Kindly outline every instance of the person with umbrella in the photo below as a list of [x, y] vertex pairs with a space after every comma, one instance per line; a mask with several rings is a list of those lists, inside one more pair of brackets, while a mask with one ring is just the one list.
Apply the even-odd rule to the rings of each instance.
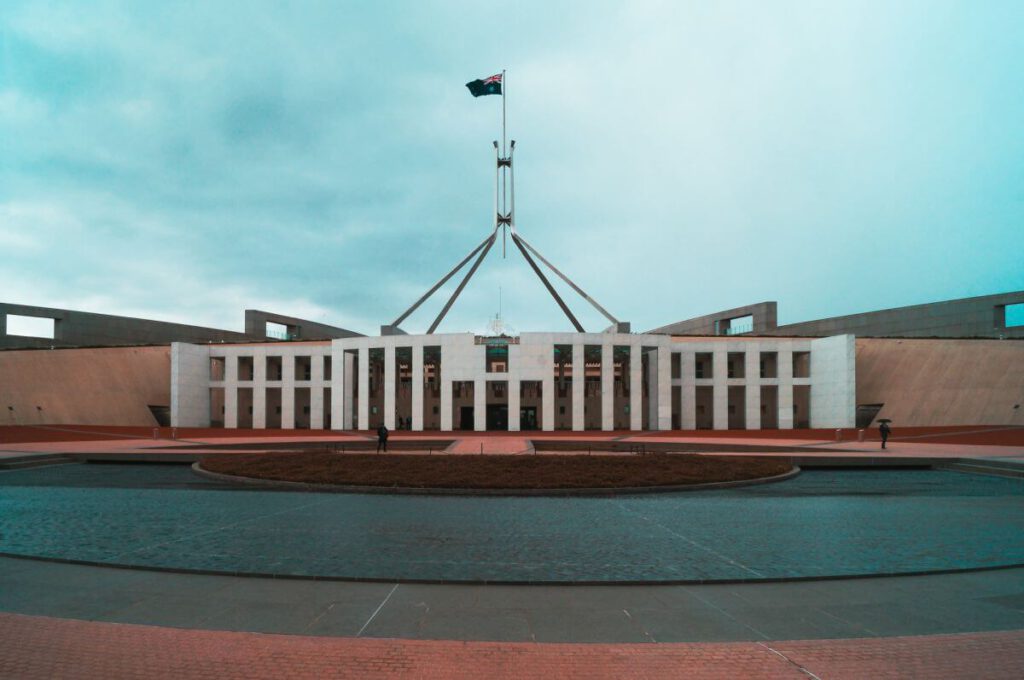
[[881, 437], [881, 448], [886, 449], [887, 440], [891, 432], [890, 424], [891, 420], [889, 419], [879, 419], [879, 430]]

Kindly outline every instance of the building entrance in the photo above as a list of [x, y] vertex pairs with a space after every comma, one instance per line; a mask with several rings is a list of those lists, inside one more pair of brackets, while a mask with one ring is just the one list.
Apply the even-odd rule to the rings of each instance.
[[486, 429], [489, 431], [508, 431], [508, 409], [507, 404], [488, 404], [486, 416]]
[[458, 429], [463, 430], [474, 430], [474, 406], [462, 406], [459, 411], [460, 415]]
[[535, 430], [539, 428], [539, 424], [536, 407], [531, 406], [520, 408], [520, 430]]

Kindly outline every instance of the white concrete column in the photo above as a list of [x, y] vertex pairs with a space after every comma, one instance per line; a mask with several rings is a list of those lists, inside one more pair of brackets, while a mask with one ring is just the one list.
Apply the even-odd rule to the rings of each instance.
[[793, 429], [794, 422], [793, 415], [793, 369], [792, 350], [788, 346], [784, 349], [780, 348], [777, 354], [778, 384], [778, 429]]
[[521, 383], [519, 379], [514, 378], [510, 375], [508, 382], [508, 427], [509, 431], [520, 431], [521, 427], [520, 414], [520, 407], [521, 401], [520, 397]]
[[642, 348], [639, 344], [631, 343], [629, 347], [630, 353], [629, 371], [630, 401], [630, 412], [629, 416], [630, 429], [634, 431], [642, 430], [642, 418], [643, 414], [642, 403], [642, 381], [643, 375]]
[[656, 385], [650, 385], [651, 393], [657, 395], [657, 421], [652, 420], [651, 426], [659, 430], [670, 430], [672, 426], [672, 399], [671, 360], [671, 348], [666, 345], [662, 345], [657, 348], [656, 359], [657, 363], [656, 378]]
[[384, 376], [383, 380], [384, 402], [384, 425], [389, 430], [395, 430], [396, 390], [397, 385], [396, 374], [396, 347], [390, 343], [384, 347]]
[[745, 414], [746, 430], [761, 430], [761, 398], [760, 375], [760, 345], [754, 341], [746, 345], [745, 362], [744, 371], [746, 384], [745, 389]]
[[550, 373], [546, 373], [541, 382], [542, 399], [541, 404], [541, 431], [553, 431], [555, 422], [554, 410], [555, 394], [555, 385], [554, 376]]
[[[452, 392], [452, 382], [446, 378], [442, 378], [440, 385], [440, 429], [443, 431], [452, 431], [453, 428], [452, 423], [453, 418], [452, 413], [452, 403], [453, 399]], [[444, 358], [442, 358], [442, 369], [443, 371]]]
[[473, 383], [474, 397], [474, 431], [486, 431], [486, 410], [487, 382], [482, 378], [475, 378]]
[[716, 347], [713, 352], [713, 430], [728, 430], [728, 415], [728, 356], [727, 347]]
[[412, 431], [423, 431], [424, 415], [424, 349], [422, 345], [412, 346], [412, 393], [411, 398], [412, 420]]
[[237, 429], [238, 425], [238, 356], [228, 356], [225, 360], [225, 404], [224, 425], [225, 429]]
[[332, 399], [334, 403], [332, 407], [332, 422], [335, 428], [350, 430], [354, 429], [353, 412], [355, 400], [356, 366], [356, 356], [339, 348], [339, 352], [335, 356], [333, 362], [333, 376], [332, 383], [335, 387], [332, 391]]
[[681, 353], [680, 361], [682, 378], [680, 406], [680, 425], [683, 430], [696, 430], [696, 401], [695, 352], [687, 350]]
[[610, 340], [603, 337], [601, 348], [602, 361], [601, 366], [601, 383], [602, 387], [601, 404], [601, 416], [602, 430], [609, 431], [614, 429], [614, 343]]
[[310, 428], [316, 430], [324, 429], [324, 355], [313, 354], [311, 358], [310, 409]]
[[369, 430], [369, 403], [370, 399], [369, 390], [369, 346], [365, 345], [358, 347], [358, 391], [359, 395], [358, 404], [358, 430]]
[[581, 344], [573, 344], [572, 350], [572, 430], [582, 432], [585, 428], [585, 345]]
[[253, 385], [252, 406], [253, 410], [252, 419], [252, 423], [253, 429], [266, 429], [266, 352], [258, 351], [254, 354], [253, 363]]
[[282, 429], [295, 429], [295, 357], [286, 353], [281, 357], [282, 363], [281, 402], [281, 425]]

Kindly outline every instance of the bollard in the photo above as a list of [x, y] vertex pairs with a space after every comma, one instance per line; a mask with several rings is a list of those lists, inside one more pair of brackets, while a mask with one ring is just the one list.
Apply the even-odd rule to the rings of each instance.
[[171, 436], [172, 440], [176, 440], [177, 438], [177, 428], [172, 428], [171, 431]]
[[155, 440], [159, 438], [159, 428], [154, 428], [153, 431], [153, 439]]
[[835, 431], [836, 437], [836, 441], [838, 442], [842, 441], [842, 430], [837, 428]]
[[863, 429], [858, 429], [858, 441], [860, 442], [864, 442], [865, 438], [865, 430]]
[[480, 455], [483, 455], [483, 445], [481, 441], [480, 446]]

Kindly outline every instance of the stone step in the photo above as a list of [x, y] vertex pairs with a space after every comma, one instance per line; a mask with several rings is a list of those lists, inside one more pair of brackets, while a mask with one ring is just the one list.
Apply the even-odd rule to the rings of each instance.
[[1024, 464], [1017, 462], [985, 460], [961, 460], [959, 461], [934, 465], [935, 468], [959, 472], [1017, 478], [1024, 478]]
[[0, 459], [0, 469], [18, 469], [47, 466], [52, 465], [58, 465], [75, 462], [73, 458], [60, 454], [51, 454], [47, 455], [30, 455], [19, 457]]

